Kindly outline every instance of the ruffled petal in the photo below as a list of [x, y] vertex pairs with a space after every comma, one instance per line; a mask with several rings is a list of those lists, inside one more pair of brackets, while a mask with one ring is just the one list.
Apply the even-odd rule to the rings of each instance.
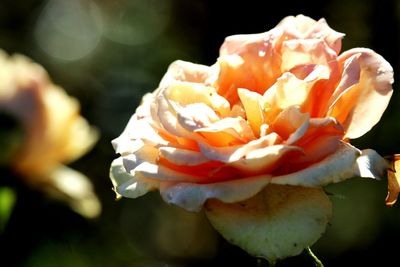
[[377, 153], [373, 153], [369, 150], [361, 151], [350, 145], [342, 142], [337, 151], [333, 154], [328, 156], [322, 160], [306, 168], [296, 172], [281, 176], [277, 176], [272, 179], [271, 183], [289, 185], [312, 186], [322, 186], [331, 183], [335, 183], [354, 177], [362, 177], [379, 179], [381, 174], [384, 173], [387, 167], [382, 158]]
[[[256, 139], [250, 127], [247, 122], [243, 118], [239, 117], [228, 117], [220, 120], [203, 128], [199, 128], [195, 130], [196, 133], [200, 133], [205, 136], [208, 141], [224, 137], [222, 136], [218, 135], [224, 133], [226, 139], [228, 134], [229, 135], [228, 139], [218, 141], [226, 144], [224, 145], [231, 145], [234, 143], [246, 143], [250, 141]], [[229, 142], [231, 138], [235, 138]]]
[[329, 27], [325, 19], [321, 19], [317, 21], [309, 17], [302, 15], [298, 15], [296, 16], [289, 16], [283, 19], [277, 26], [278, 27], [283, 28], [286, 34], [295, 38], [308, 39], [323, 39], [329, 46], [332, 49], [338, 54], [341, 49], [341, 41], [345, 34], [336, 31]]
[[136, 174], [132, 175], [126, 170], [123, 164], [123, 160], [121, 157], [114, 160], [111, 165], [110, 172], [110, 176], [114, 189], [115, 193], [117, 194], [117, 198], [123, 196], [125, 197], [136, 198], [141, 196], [152, 190], [158, 189], [160, 183], [155, 180], [148, 179], [140, 175]]
[[205, 83], [209, 77], [212, 69], [208, 66], [193, 63], [180, 60], [178, 60], [170, 64], [166, 73], [163, 77], [160, 83], [160, 87], [166, 87], [178, 81], [186, 82], [201, 83]]
[[352, 82], [348, 85], [354, 84], [341, 92], [337, 100], [332, 101], [334, 103], [329, 110], [328, 115], [338, 118], [339, 122], [345, 127], [346, 131], [345, 138], [353, 139], [361, 136], [370, 130], [380, 119], [389, 102], [393, 92], [392, 88], [393, 78], [393, 69], [387, 61], [370, 49], [360, 48], [354, 48], [340, 55], [338, 59], [346, 67], [344, 75], [351, 76], [353, 80], [357, 79], [357, 75], [350, 72], [354, 69], [348, 66], [354, 66], [353, 60], [356, 60], [359, 65], [356, 69], [360, 69], [359, 79], [358, 83]]
[[205, 156], [211, 160], [222, 161], [220, 162], [231, 163], [238, 160], [246, 155], [246, 154], [255, 149], [271, 146], [279, 143], [283, 140], [275, 132], [270, 134], [266, 135], [242, 145], [231, 146], [227, 147], [219, 147], [211, 146], [206, 143], [199, 143], [199, 147], [201, 152]]
[[244, 200], [256, 194], [264, 188], [269, 183], [270, 177], [254, 177], [252, 178], [247, 178], [207, 184], [185, 183], [176, 183], [164, 184], [160, 189], [161, 195], [166, 202], [179, 206], [189, 211], [199, 211], [207, 199], [215, 198], [227, 203], [232, 203]]
[[265, 102], [263, 96], [255, 92], [250, 91], [246, 89], [240, 88], [238, 90], [238, 95], [246, 113], [246, 117], [253, 131], [256, 136], [260, 136], [260, 127], [264, 122], [264, 114]]
[[181, 165], [190, 166], [197, 165], [205, 163], [209, 161], [209, 159], [207, 158], [199, 152], [190, 150], [174, 148], [175, 147], [160, 147], [159, 150], [161, 156], [166, 159], [170, 162], [177, 165]]

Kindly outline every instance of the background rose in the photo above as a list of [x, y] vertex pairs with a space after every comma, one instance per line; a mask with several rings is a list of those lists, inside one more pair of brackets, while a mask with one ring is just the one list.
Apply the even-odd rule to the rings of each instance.
[[[77, 211], [86, 216], [92, 217], [98, 215], [101, 206], [93, 192], [92, 185], [84, 175], [63, 165], [73, 161], [87, 153], [98, 139], [98, 134], [79, 113], [79, 101], [67, 95], [65, 91], [51, 82], [46, 71], [42, 67], [21, 55], [10, 56], [0, 50], [0, 75], [1, 79], [0, 88], [0, 113], [15, 119], [20, 126], [21, 132], [17, 143], [2, 164], [6, 164], [29, 184], [67, 201]], [[10, 131], [4, 124], [1, 132]]]
[[[244, 206], [249, 205], [257, 211], [271, 208], [264, 199], [252, 198], [270, 184], [316, 187], [354, 177], [378, 178], [383, 175], [389, 164], [373, 150], [359, 150], [349, 144], [349, 139], [360, 137], [371, 129], [380, 119], [392, 95], [393, 72], [390, 64], [372, 50], [361, 48], [352, 49], [340, 54], [342, 34], [331, 29], [322, 18], [319, 22], [301, 15], [295, 17], [287, 17], [272, 30], [259, 34], [229, 36], [222, 45], [217, 63], [210, 67], [181, 61], [173, 62], [156, 91], [145, 96], [141, 105], [131, 119], [121, 136], [113, 141], [114, 149], [122, 155], [112, 163], [111, 178], [118, 194], [128, 197], [137, 197], [151, 190], [160, 189], [163, 199], [191, 211], [198, 211], [208, 199], [216, 199], [223, 202], [208, 201], [207, 213], [214, 226], [228, 239], [245, 248], [253, 255], [262, 255], [273, 261], [280, 258], [299, 253], [303, 248], [317, 239], [330, 216], [330, 205], [322, 191], [312, 191], [299, 187], [295, 190], [268, 186], [265, 193], [272, 204], [277, 193], [279, 198], [296, 195], [295, 200], [284, 202], [299, 204], [295, 210], [291, 204], [279, 208], [283, 211], [294, 210], [295, 217], [286, 221], [290, 224], [310, 215], [296, 213], [311, 207], [311, 214], [321, 220], [317, 230], [293, 251], [285, 251], [281, 249], [265, 254], [268, 249], [261, 241], [253, 248], [243, 233], [254, 233], [254, 223], [248, 230], [240, 220], [248, 210], [222, 203], [235, 203], [250, 199]], [[296, 229], [283, 233], [285, 237], [296, 233]], [[231, 226], [232, 220], [241, 225], [240, 229]], [[316, 208], [313, 203], [327, 203]], [[264, 220], [265, 212], [256, 215]], [[289, 212], [281, 217], [285, 222]], [[262, 223], [260, 231], [266, 226]], [[236, 236], [241, 231], [243, 236]]]

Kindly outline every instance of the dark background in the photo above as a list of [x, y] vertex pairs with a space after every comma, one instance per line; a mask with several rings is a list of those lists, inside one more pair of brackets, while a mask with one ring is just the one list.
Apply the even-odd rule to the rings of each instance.
[[[108, 175], [110, 163], [116, 156], [110, 144], [111, 140], [120, 134], [144, 93], [154, 90], [171, 62], [178, 59], [209, 65], [215, 63], [219, 48], [226, 36], [241, 33], [255, 33], [269, 30], [287, 15], [305, 14], [315, 19], [324, 17], [333, 29], [346, 33], [342, 51], [355, 47], [368, 47], [376, 51], [393, 65], [396, 81], [399, 64], [399, 50], [400, 2], [395, 0], [265, 1], [232, 1], [140, 0], [16, 0], [12, 1], [0, 0], [0, 47], [9, 53], [23, 53], [45, 67], [55, 82], [81, 101], [83, 115], [101, 131], [101, 138], [93, 151], [70, 165], [91, 178], [103, 206], [102, 216], [93, 220], [84, 219], [63, 204], [27, 187], [9, 173], [1, 173], [0, 184], [10, 186], [17, 191], [17, 201], [8, 223], [0, 236], [0, 266], [48, 267], [121, 267], [160, 266], [164, 267], [203, 266], [267, 266], [266, 262], [258, 261], [242, 250], [227, 243], [211, 228], [202, 213], [189, 213], [163, 203], [156, 191], [138, 199], [122, 199], [116, 203]], [[334, 216], [326, 234], [313, 246], [313, 250], [327, 266], [387, 266], [397, 262], [400, 232], [400, 204], [390, 209], [384, 206], [387, 181], [354, 180], [327, 187], [334, 205]], [[388, 108], [379, 124], [366, 135], [351, 142], [358, 147], [376, 149], [382, 156], [400, 152], [400, 117], [398, 85], [394, 83], [395, 92]], [[304, 254], [279, 262], [276, 266], [314, 266], [309, 256]]]

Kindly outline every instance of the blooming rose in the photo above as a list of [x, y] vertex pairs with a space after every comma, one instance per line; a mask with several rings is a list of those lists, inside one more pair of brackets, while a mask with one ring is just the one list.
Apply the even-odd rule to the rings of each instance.
[[[68, 168], [62, 164], [71, 162], [85, 154], [94, 144], [97, 140], [97, 131], [90, 127], [87, 122], [79, 113], [79, 104], [77, 100], [67, 95], [62, 89], [51, 82], [46, 72], [42, 67], [23, 56], [17, 55], [10, 57], [0, 50], [0, 112], [16, 119], [22, 127], [23, 137], [15, 152], [10, 157], [7, 164], [28, 183], [39, 188], [45, 189], [57, 194], [69, 201], [73, 208], [85, 215], [90, 217], [99, 213], [100, 205], [87, 178], [80, 173]], [[2, 127], [2, 131], [7, 130]]]
[[[216, 228], [232, 242], [246, 248], [254, 255], [264, 255], [250, 247], [244, 236], [229, 237], [241, 230], [227, 225], [233, 220], [242, 220], [243, 211], [223, 203], [236, 203], [250, 199], [267, 187], [264, 195], [271, 195], [270, 203], [275, 203], [274, 191], [285, 201], [289, 195], [303, 192], [285, 203], [296, 205], [314, 194], [313, 203], [326, 201], [326, 205], [317, 209], [330, 209], [329, 201], [318, 191], [320, 186], [354, 177], [376, 178], [384, 174], [389, 164], [373, 150], [360, 150], [350, 145], [349, 140], [359, 137], [369, 131], [380, 119], [392, 95], [393, 72], [390, 64], [374, 51], [364, 48], [356, 48], [340, 53], [343, 34], [335, 31], [329, 27], [324, 19], [317, 21], [301, 15], [294, 17], [287, 17], [273, 29], [266, 33], [228, 36], [220, 49], [220, 55], [216, 63], [210, 67], [181, 61], [172, 63], [157, 89], [152, 93], [146, 95], [122, 134], [113, 141], [114, 148], [121, 156], [112, 163], [111, 176], [116, 192], [123, 196], [135, 198], [157, 188], [166, 202], [175, 204], [191, 211], [198, 211], [206, 202], [208, 216]], [[277, 253], [266, 257], [274, 260], [287, 255]], [[329, 216], [329, 211], [317, 218], [325, 223]], [[287, 190], [280, 186], [270, 186], [269, 184], [298, 186]], [[291, 211], [305, 209], [308, 204]], [[250, 200], [249, 206], [259, 207]]]

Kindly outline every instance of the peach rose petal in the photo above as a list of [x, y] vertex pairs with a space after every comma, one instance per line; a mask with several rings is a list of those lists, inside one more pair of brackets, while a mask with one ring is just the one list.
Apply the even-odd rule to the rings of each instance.
[[[153, 145], [154, 146], [158, 146], [162, 145], [164, 146], [169, 145], [169, 142], [161, 137], [150, 124], [147, 119], [138, 119], [137, 116], [132, 116], [126, 127], [121, 135], [112, 141], [112, 144], [116, 152], [122, 155], [135, 152], [142, 147], [144, 143]], [[142, 129], [139, 131], [133, 130], [135, 129]]]
[[231, 163], [231, 165], [243, 171], [248, 174], [253, 173], [258, 173], [262, 171], [266, 172], [271, 171], [274, 167], [276, 168], [278, 162], [284, 158], [288, 154], [303, 154], [303, 149], [299, 147], [295, 146], [279, 145], [274, 145], [266, 147], [252, 150], [243, 157], [238, 160]]
[[256, 136], [260, 136], [260, 127], [264, 122], [264, 108], [265, 104], [264, 99], [261, 94], [247, 90], [248, 89], [238, 88], [238, 95], [242, 104], [243, 104], [246, 113], [246, 117], [253, 131]]
[[183, 137], [181, 138], [189, 137], [192, 135], [190, 132], [181, 126], [178, 120], [178, 113], [176, 105], [170, 99], [166, 98], [161, 95], [157, 96], [157, 118], [162, 128], [166, 130], [170, 134], [177, 137]]
[[202, 133], [217, 133], [222, 132], [230, 135], [243, 142], [248, 142], [255, 139], [252, 129], [248, 125], [247, 121], [240, 117], [227, 117], [215, 122], [204, 128], [200, 128], [195, 130], [195, 132]]
[[282, 141], [281, 137], [275, 133], [270, 134], [266, 135], [242, 145], [231, 146], [227, 147], [220, 147], [210, 146], [209, 144], [200, 142], [199, 145], [200, 150], [203, 155], [211, 160], [222, 161], [220, 162], [230, 163], [238, 160], [246, 155], [246, 154], [255, 149], [266, 147], [277, 144]]
[[197, 83], [183, 82], [177, 82], [172, 84], [162, 91], [162, 96], [172, 101], [176, 102], [182, 105], [186, 105], [196, 103], [203, 103], [211, 107], [214, 111], [218, 113], [222, 116], [227, 116], [230, 112], [230, 105], [228, 101], [217, 93], [213, 87], [206, 86], [202, 84]]
[[122, 157], [123, 161], [123, 165], [126, 171], [131, 174], [134, 175], [138, 174], [144, 177], [151, 179], [162, 181], [171, 181], [180, 182], [184, 181], [195, 182], [200, 182], [202, 177], [178, 172], [162, 165], [158, 163], [158, 157], [159, 153], [158, 149], [148, 145], [145, 145], [139, 150], [132, 154], [127, 155]]
[[210, 160], [207, 158], [199, 152], [190, 150], [182, 149], [171, 147], [160, 147], [159, 150], [161, 156], [166, 159], [170, 162], [177, 165], [181, 165], [192, 166], [197, 165], [208, 162]]
[[122, 197], [121, 196], [133, 198], [139, 197], [145, 194], [150, 191], [157, 189], [159, 186], [159, 182], [152, 180], [146, 178], [137, 174], [133, 175], [127, 172], [123, 164], [123, 158], [120, 157], [114, 160], [111, 165], [110, 172], [110, 177], [116, 193], [118, 198]]
[[242, 35], [236, 35], [227, 37], [221, 47], [217, 65], [219, 68], [219, 75], [215, 85], [218, 89], [218, 93], [228, 99], [231, 103], [235, 103], [238, 99], [237, 92], [237, 88], [244, 88], [262, 94], [272, 85], [280, 74], [280, 58], [274, 44], [279, 40], [281, 32], [271, 31], [262, 34]]
[[282, 56], [282, 60], [281, 69], [282, 73], [288, 71], [294, 67], [298, 65], [307, 64], [316, 64], [324, 66], [331, 66], [336, 60], [336, 53], [330, 49], [324, 41], [320, 39], [297, 39], [293, 40], [288, 40], [283, 42], [281, 50]]
[[202, 184], [186, 182], [178, 183], [164, 183], [160, 190], [165, 201], [177, 205], [190, 211], [198, 211], [207, 199], [215, 198], [227, 203], [238, 202], [249, 198], [253, 196], [263, 189], [268, 184], [274, 184], [289, 185], [311, 187], [317, 187], [332, 183], [336, 183], [354, 177], [361, 177], [378, 179], [382, 177], [387, 168], [387, 162], [373, 150], [367, 150], [361, 151], [348, 144], [342, 142], [335, 153], [326, 157], [320, 161], [311, 165], [306, 168], [296, 172], [281, 176], [263, 175], [255, 176], [227, 181], [208, 184]]
[[215, 198], [227, 203], [232, 203], [244, 200], [256, 194], [266, 186], [272, 177], [263, 176], [265, 177], [255, 177], [232, 180], [225, 182], [220, 182], [209, 184], [183, 183], [163, 183], [160, 188], [160, 192], [163, 199], [168, 203], [177, 205], [189, 211], [200, 211], [206, 200]]
[[378, 54], [369, 49], [363, 48], [356, 48], [347, 51], [340, 55], [338, 60], [344, 62], [354, 55], [358, 55], [357, 59], [361, 70], [359, 82], [355, 85], [350, 87], [342, 93], [340, 97], [330, 109], [328, 114], [334, 117], [338, 116], [340, 123], [345, 126], [346, 130], [345, 138], [353, 139], [361, 136], [370, 130], [380, 119], [389, 102], [393, 92], [392, 88], [393, 78], [393, 70], [389, 63]]
[[162, 79], [160, 83], [160, 87], [166, 87], [171, 84], [177, 81], [183, 81], [197, 83], [204, 83], [209, 76], [210, 71], [210, 67], [208, 66], [193, 63], [180, 60], [178, 60], [172, 63], [171, 63], [166, 73]]
[[271, 125], [275, 132], [276, 132], [285, 139], [287, 139], [286, 144], [290, 145], [294, 143], [303, 136], [309, 127], [309, 120], [310, 116], [306, 113], [302, 113], [299, 106], [293, 105], [284, 109], [276, 118]]
[[210, 107], [203, 103], [197, 103], [195, 104], [190, 104], [184, 107], [177, 107], [178, 112], [177, 117], [180, 125], [187, 130], [192, 132], [204, 127], [208, 127], [214, 122], [218, 121], [219, 119], [218, 115]]
[[397, 155], [393, 155], [390, 159], [391, 163], [391, 165], [387, 172], [388, 178], [388, 194], [386, 198], [386, 205], [390, 207], [394, 205], [396, 203], [398, 196], [400, 192], [400, 174], [399, 176], [400, 168], [400, 156], [398, 153]]
[[323, 39], [329, 46], [332, 49], [338, 54], [341, 49], [341, 41], [345, 34], [336, 31], [329, 27], [325, 19], [321, 19], [316, 22], [316, 21], [306, 16], [302, 15], [295, 16], [289, 16], [284, 19], [276, 26], [283, 29], [288, 34], [299, 39]]
[[205, 208], [206, 214], [213, 226], [230, 242], [244, 249], [253, 256], [264, 258], [271, 262], [275, 262], [279, 259], [300, 254], [306, 247], [310, 246], [318, 240], [324, 231], [332, 213], [332, 206], [329, 199], [321, 188], [310, 188], [295, 186], [268, 185], [265, 189], [253, 197], [244, 201], [231, 204], [224, 203], [217, 200], [210, 200], [206, 203]]
[[382, 157], [373, 150], [368, 149], [361, 151], [347, 143], [341, 142], [334, 154], [329, 155], [322, 160], [308, 167], [297, 172], [286, 175], [276, 177], [270, 182], [275, 184], [292, 185], [306, 186], [310, 187], [326, 185], [330, 183], [336, 183], [354, 177], [359, 177], [379, 179], [383, 176], [387, 168], [387, 165]]
[[334, 154], [340, 146], [342, 142], [340, 136], [335, 135], [329, 136], [323, 136], [323, 135], [316, 138], [312, 141], [308, 143], [306, 147], [304, 147], [302, 151], [304, 153], [299, 157], [297, 159], [291, 160], [291, 164], [295, 164], [314, 163], [322, 159], [328, 155]]

